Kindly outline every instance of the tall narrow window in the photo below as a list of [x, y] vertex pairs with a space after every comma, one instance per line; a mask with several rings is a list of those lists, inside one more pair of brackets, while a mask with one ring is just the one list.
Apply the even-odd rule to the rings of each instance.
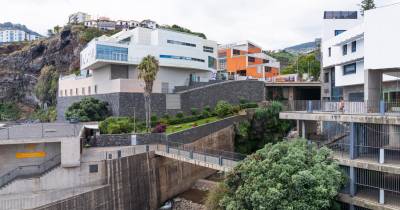
[[357, 48], [357, 42], [355, 41], [353, 41], [351, 45], [352, 47], [352, 52], [356, 52]]
[[342, 50], [343, 55], [347, 55], [347, 45], [345, 45], [347, 44], [343, 45]]
[[331, 47], [329, 47], [328, 50], [328, 56], [331, 57]]
[[97, 85], [95, 85], [94, 88], [94, 93], [97, 94]]

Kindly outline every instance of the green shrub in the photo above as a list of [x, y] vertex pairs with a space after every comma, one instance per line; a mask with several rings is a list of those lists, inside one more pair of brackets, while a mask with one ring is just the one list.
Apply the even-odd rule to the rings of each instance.
[[210, 106], [205, 106], [203, 109], [203, 110], [208, 112], [211, 113], [211, 109]]
[[242, 109], [253, 108], [258, 108], [258, 104], [255, 102], [248, 102], [250, 103], [240, 104], [240, 108]]
[[152, 123], [153, 122], [157, 122], [158, 120], [158, 119], [157, 115], [152, 115], [151, 118]]
[[17, 120], [20, 116], [21, 112], [19, 108], [17, 107], [15, 103], [7, 102], [5, 103], [0, 103], [0, 121], [6, 121]]
[[238, 113], [241, 109], [240, 105], [234, 105], [236, 106], [232, 106], [232, 113]]
[[175, 118], [171, 118], [168, 120], [168, 124], [171, 125], [175, 125], [183, 123], [182, 122], [182, 118], [174, 117]]
[[194, 115], [198, 115], [199, 109], [197, 108], [191, 108], [191, 114]]
[[107, 109], [108, 103], [95, 99], [91, 97], [87, 97], [78, 102], [73, 103], [67, 110], [65, 113], [65, 116], [67, 120], [78, 119], [82, 122], [95, 121], [100, 121], [105, 119], [109, 114], [108, 107]]
[[57, 112], [56, 107], [52, 106], [54, 107], [50, 107], [46, 110], [40, 109], [35, 110], [35, 111], [30, 118], [35, 120], [39, 120], [41, 122], [53, 122], [56, 120], [57, 116]]
[[208, 118], [212, 115], [211, 114], [209, 111], [204, 110], [201, 115], [201, 116], [203, 119]]
[[168, 120], [170, 117], [168, 114], [164, 114], [163, 117], [163, 118]]
[[215, 112], [219, 118], [220, 116], [221, 118], [229, 115], [232, 114], [233, 108], [231, 104], [225, 101], [219, 101], [216, 106], [215, 108]]
[[240, 98], [239, 101], [240, 104], [244, 104], [249, 103], [249, 100], [242, 98]]
[[114, 134], [131, 133], [134, 129], [134, 120], [133, 118], [123, 117], [110, 117], [100, 122], [99, 127], [101, 133], [104, 134]]
[[180, 118], [180, 119], [184, 118], [184, 116], [183, 112], [179, 112], [176, 114], [176, 118]]

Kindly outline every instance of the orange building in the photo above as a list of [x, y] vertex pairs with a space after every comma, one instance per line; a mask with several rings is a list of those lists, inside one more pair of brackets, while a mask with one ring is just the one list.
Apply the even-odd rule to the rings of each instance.
[[238, 42], [224, 45], [220, 45], [218, 49], [218, 74], [225, 74], [230, 78], [241, 79], [239, 78], [260, 79], [264, 78], [268, 80], [275, 76], [279, 75], [280, 67], [280, 63], [275, 59], [263, 52], [262, 48], [251, 42], [247, 41], [241, 41], [243, 42]]

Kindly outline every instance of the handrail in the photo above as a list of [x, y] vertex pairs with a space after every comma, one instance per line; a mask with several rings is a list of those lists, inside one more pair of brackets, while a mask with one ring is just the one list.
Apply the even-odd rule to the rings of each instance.
[[22, 177], [29, 176], [29, 177], [41, 175], [53, 168], [61, 164], [61, 154], [58, 154], [40, 164], [36, 165], [31, 165], [19, 166], [17, 167], [0, 177], [0, 188], [4, 187], [7, 184], [20, 177]]

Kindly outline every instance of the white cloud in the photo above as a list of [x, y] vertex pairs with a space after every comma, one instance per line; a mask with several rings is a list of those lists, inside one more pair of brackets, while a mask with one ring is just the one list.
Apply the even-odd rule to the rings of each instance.
[[[113, 19], [129, 19], [140, 20], [150, 18], [161, 24], [177, 24], [206, 34], [208, 38], [223, 43], [240, 40], [251, 40], [261, 45], [266, 49], [278, 49], [304, 42], [311, 41], [320, 36], [322, 16], [324, 10], [358, 10], [357, 4], [362, 0], [237, 0], [2, 0], [2, 11], [0, 15], [0, 22], [11, 22], [25, 24], [30, 28], [39, 32], [45, 34], [48, 28], [66, 23], [68, 15], [77, 11], [86, 12], [94, 16], [107, 16]], [[392, 3], [396, 0], [376, 0], [378, 6]]]

